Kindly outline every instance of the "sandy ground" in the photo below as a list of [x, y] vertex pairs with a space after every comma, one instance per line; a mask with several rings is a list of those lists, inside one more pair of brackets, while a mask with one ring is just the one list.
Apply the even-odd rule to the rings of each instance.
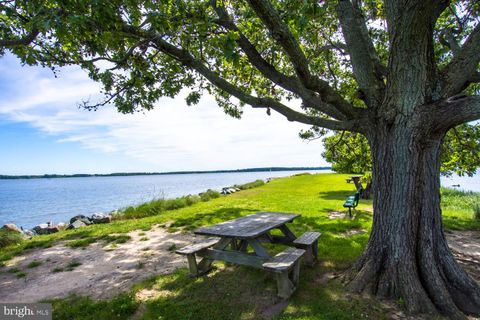
[[[194, 239], [192, 235], [177, 233], [169, 233], [157, 226], [148, 231], [134, 231], [127, 234], [133, 238], [123, 244], [118, 244], [114, 250], [111, 245], [105, 246], [105, 242], [100, 241], [85, 248], [70, 248], [61, 243], [50, 248], [33, 250], [13, 259], [1, 271], [12, 268], [17, 268], [27, 273], [26, 278], [18, 278], [14, 273], [0, 272], [0, 302], [33, 302], [43, 299], [66, 297], [70, 294], [87, 295], [94, 298], [109, 298], [129, 289], [134, 284], [153, 275], [171, 273], [174, 269], [187, 265], [185, 257], [175, 254], [173, 244], [178, 248], [192, 243]], [[54, 268], [64, 268], [73, 261], [82, 263], [72, 271], [52, 272]], [[34, 268], [26, 267], [32, 260], [41, 261], [42, 264]]]
[[[33, 250], [13, 259], [0, 271], [5, 271], [11, 268], [18, 268], [27, 273], [26, 278], [17, 278], [15, 274], [6, 272], [0, 272], [0, 302], [32, 302], [44, 299], [65, 297], [70, 294], [87, 295], [93, 298], [109, 298], [129, 289], [134, 284], [153, 275], [171, 273], [174, 269], [187, 265], [185, 257], [175, 254], [173, 248], [173, 244], [178, 248], [196, 241], [192, 234], [170, 233], [159, 227], [155, 227], [148, 231], [134, 231], [129, 233], [132, 239], [112, 250], [111, 245], [105, 246], [103, 242], [94, 243], [84, 249], [80, 248], [72, 249], [61, 243], [50, 248]], [[480, 231], [456, 231], [447, 233], [449, 243], [456, 258], [462, 265], [476, 280], [480, 282]], [[55, 268], [63, 268], [73, 261], [78, 261], [82, 263], [72, 271], [58, 272], [51, 272]], [[33, 269], [26, 266], [35, 259], [43, 263]]]

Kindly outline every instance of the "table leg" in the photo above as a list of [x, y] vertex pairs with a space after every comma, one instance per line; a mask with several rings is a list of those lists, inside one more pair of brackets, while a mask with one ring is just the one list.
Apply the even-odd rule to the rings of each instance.
[[260, 243], [257, 239], [247, 239], [248, 243], [251, 245], [257, 256], [264, 258], [268, 258], [272, 257], [270, 255], [265, 248], [262, 247]]
[[283, 226], [282, 224], [279, 228], [288, 240], [293, 242], [297, 237], [295, 235], [285, 224]]
[[[214, 260], [207, 258], [202, 258], [202, 259], [199, 263], [198, 262], [196, 276], [200, 276], [209, 272], [212, 268], [212, 264]], [[218, 243], [213, 246], [213, 248], [219, 250], [223, 250], [232, 242], [232, 238], [222, 238]], [[189, 263], [190, 265], [190, 260]]]

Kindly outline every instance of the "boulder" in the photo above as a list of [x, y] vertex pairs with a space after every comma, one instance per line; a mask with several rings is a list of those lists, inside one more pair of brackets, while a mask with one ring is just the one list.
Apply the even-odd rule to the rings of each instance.
[[21, 227], [20, 229], [17, 225], [13, 224], [6, 224], [1, 228], [8, 231], [19, 233], [22, 233]]
[[35, 234], [32, 230], [26, 229], [23, 230], [23, 235], [28, 238], [30, 238], [34, 236]]
[[40, 224], [34, 227], [33, 230], [36, 234], [41, 235], [55, 233], [59, 231], [60, 230], [57, 226], [45, 223], [44, 224]]
[[92, 221], [86, 216], [82, 215], [78, 215], [73, 217], [70, 219], [70, 225], [74, 223], [74, 222], [78, 220], [83, 222], [84, 224], [88, 225], [92, 224]]
[[67, 229], [76, 229], [81, 228], [87, 226], [87, 224], [86, 224], [81, 220], [76, 220], [68, 226]]
[[101, 213], [96, 213], [92, 215], [90, 219], [94, 224], [107, 223], [111, 222], [111, 217], [112, 216]]

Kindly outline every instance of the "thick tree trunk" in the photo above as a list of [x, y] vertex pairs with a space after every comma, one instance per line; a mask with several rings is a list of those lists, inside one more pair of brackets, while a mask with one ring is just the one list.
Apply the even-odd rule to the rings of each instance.
[[439, 153], [442, 136], [429, 137], [421, 127], [415, 129], [406, 121], [399, 121], [392, 125], [382, 125], [373, 130], [369, 137], [371, 143], [373, 162], [373, 182], [374, 216], [371, 236], [365, 252], [346, 276], [349, 288], [356, 292], [369, 291], [380, 297], [397, 299], [404, 302], [407, 310], [412, 313], [432, 313], [439, 312], [453, 318], [464, 318], [464, 314], [480, 315], [480, 290], [478, 284], [474, 281], [458, 266], [449, 249], [443, 231], [440, 204]]

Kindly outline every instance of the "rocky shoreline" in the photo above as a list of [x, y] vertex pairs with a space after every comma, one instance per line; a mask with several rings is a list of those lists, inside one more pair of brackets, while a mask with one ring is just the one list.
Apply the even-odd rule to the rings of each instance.
[[38, 225], [31, 229], [25, 229], [16, 225], [12, 223], [8, 223], [3, 226], [2, 229], [12, 232], [19, 233], [25, 236], [25, 238], [30, 238], [35, 235], [42, 235], [55, 233], [63, 230], [76, 229], [88, 226], [88, 225], [97, 224], [110, 223], [112, 220], [112, 216], [117, 212], [115, 211], [109, 214], [101, 213], [95, 213], [90, 216], [81, 215], [77, 215], [71, 218], [68, 223], [62, 222], [55, 224], [52, 222], [38, 224]]

